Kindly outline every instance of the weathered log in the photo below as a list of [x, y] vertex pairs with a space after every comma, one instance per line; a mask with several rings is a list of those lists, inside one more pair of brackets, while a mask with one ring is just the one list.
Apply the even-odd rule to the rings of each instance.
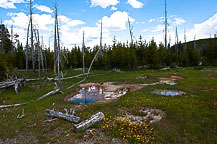
[[57, 111], [47, 109], [46, 111], [48, 116], [51, 117], [63, 119], [74, 123], [78, 123], [82, 121], [83, 120], [79, 117], [75, 116], [71, 114], [59, 112], [55, 112]]
[[6, 89], [11, 87], [15, 87], [16, 82], [18, 84], [26, 83], [25, 82], [25, 78], [21, 78], [23, 79], [19, 79], [12, 81], [6, 82], [8, 81], [4, 82], [1, 82], [0, 85], [0, 89]]
[[54, 90], [38, 98], [37, 101], [38, 101], [44, 98], [57, 93], [61, 91], [60, 90], [62, 89], [58, 88]]
[[22, 104], [18, 104], [6, 105], [0, 105], [0, 108], [7, 108], [12, 107], [16, 107], [28, 104], [26, 103], [20, 103]]
[[61, 91], [62, 87], [62, 83], [60, 79], [58, 79], [57, 83], [58, 81], [58, 85], [55, 81], [55, 86], [56, 84], [55, 90], [52, 91], [38, 98], [37, 101], [38, 101], [49, 96], [60, 92], [60, 93], [64, 93]]
[[10, 82], [2, 82], [0, 85], [0, 89], [4, 89], [9, 88], [14, 86], [15, 82], [16, 81], [12, 81]]
[[67, 88], [68, 89], [70, 89], [75, 86], [85, 81], [86, 80], [86, 76], [84, 79], [73, 85]]
[[47, 78], [37, 78], [35, 79], [26, 79], [27, 82], [34, 81], [42, 81], [46, 79]]
[[98, 112], [97, 114], [91, 116], [91, 118], [84, 121], [78, 124], [74, 125], [75, 130], [77, 131], [82, 130], [86, 128], [88, 128], [93, 125], [93, 123], [100, 121], [102, 121], [105, 117], [103, 113], [102, 112]]
[[[74, 78], [78, 78], [82, 76], [85, 76], [89, 73], [84, 73], [86, 74], [81, 74], [69, 77], [62, 78], [59, 80], [66, 80]], [[58, 80], [57, 76], [56, 78], [47, 78], [48, 81], [57, 81]]]

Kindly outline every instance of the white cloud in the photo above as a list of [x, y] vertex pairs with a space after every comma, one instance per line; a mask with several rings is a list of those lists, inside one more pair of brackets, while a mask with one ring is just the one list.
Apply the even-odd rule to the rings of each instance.
[[[118, 11], [114, 12], [110, 17], [105, 16], [102, 18], [103, 24], [103, 28], [115, 31], [121, 31], [126, 29], [126, 26], [128, 19], [129, 18], [131, 22], [135, 22], [135, 19], [134, 19], [130, 17], [129, 16], [127, 12], [123, 11], [124, 12]], [[99, 23], [98, 25], [100, 25]]]
[[191, 37], [190, 38], [192, 41], [193, 39], [196, 34], [197, 39], [203, 38], [207, 38], [210, 37], [210, 34], [213, 35], [217, 33], [217, 12], [216, 14], [207, 20], [199, 24], [195, 24], [194, 26], [195, 27], [191, 29], [191, 30], [186, 33], [187, 37]]
[[41, 5], [35, 4], [33, 7], [43, 12], [52, 13], [54, 11], [52, 10], [48, 7], [44, 5]]
[[[71, 46], [70, 44], [72, 41], [76, 43], [79, 42], [79, 38], [82, 38], [78, 36], [79, 33], [75, 31], [73, 31], [74, 27], [84, 23], [83, 21], [79, 20], [73, 20], [65, 16], [61, 15], [62, 16], [59, 16], [60, 21], [60, 25], [61, 41], [64, 45], [65, 46]], [[10, 20], [6, 20], [5, 19], [4, 24], [9, 26], [13, 24], [14, 28], [14, 33], [18, 33], [20, 36], [20, 40], [24, 45], [26, 42], [26, 38], [29, 16], [22, 12], [18, 13], [8, 13], [7, 16], [12, 18]], [[53, 35], [53, 29], [54, 19], [51, 14], [33, 14], [33, 22], [36, 27], [39, 28], [40, 33], [41, 37], [43, 34], [45, 44], [47, 44], [49, 37]]]
[[127, 4], [129, 4], [134, 8], [142, 8], [144, 4], [136, 0], [128, 0]]
[[114, 6], [118, 4], [120, 2], [117, 0], [91, 0], [91, 7], [95, 7], [99, 6], [103, 8], [106, 8], [110, 6], [110, 5]]
[[177, 17], [173, 19], [176, 21], [172, 22], [174, 23], [172, 24], [176, 26], [184, 24], [186, 21], [184, 19]]
[[151, 32], [159, 32], [164, 30], [165, 26], [163, 25], [158, 25], [153, 29], [152, 28]]
[[80, 20], [73, 20], [63, 15], [61, 15], [58, 17], [60, 21], [63, 25], [67, 25], [68, 27], [72, 27], [84, 24], [86, 23]]
[[23, 0], [0, 0], [0, 7], [7, 9], [16, 9], [15, 3], [25, 3], [25, 1]]
[[7, 0], [1, 0], [0, 3], [0, 7], [7, 9], [12, 8], [10, 9], [15, 9], [16, 8], [14, 4], [15, 3], [10, 2]]
[[117, 9], [117, 7], [113, 6], [112, 5], [111, 10], [116, 11]]
[[158, 17], [160, 18], [151, 19], [150, 18], [149, 23], [156, 22], [163, 22], [164, 21], [164, 17]]
[[12, 17], [11, 20], [6, 20], [5, 19], [4, 24], [9, 25], [13, 24], [15, 26], [22, 28], [27, 28], [28, 24], [28, 20], [29, 22], [28, 17], [25, 13], [21, 12], [18, 12], [20, 13], [8, 13], [7, 15]]
[[25, 3], [25, 1], [23, 0], [9, 0], [10, 2], [15, 3]]

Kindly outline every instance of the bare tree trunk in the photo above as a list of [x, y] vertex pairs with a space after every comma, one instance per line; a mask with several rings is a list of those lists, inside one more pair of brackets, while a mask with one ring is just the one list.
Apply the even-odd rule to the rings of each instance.
[[176, 26], [176, 28], [175, 41], [175, 52], [178, 56], [179, 49], [178, 51], [179, 48], [179, 44], [178, 35], [178, 30]]
[[3, 47], [4, 43], [3, 39], [4, 35], [3, 37], [4, 31], [2, 22], [2, 18], [1, 21], [1, 36], [2, 36], [1, 40], [2, 38], [1, 43], [1, 51], [4, 52], [4, 45]]
[[57, 56], [57, 2], [55, 5], [55, 19], [54, 34], [54, 74], [56, 74], [56, 70]]
[[41, 61], [40, 57], [41, 53], [40, 48], [40, 43], [39, 34], [39, 30], [37, 30], [37, 41], [38, 55], [38, 65], [39, 77], [40, 79], [40, 74], [41, 76], [40, 71], [41, 71], [40, 67]]
[[44, 50], [44, 54], [43, 52], [44, 56], [45, 67], [46, 75], [47, 75], [48, 68], [47, 67], [47, 61], [45, 52]]
[[102, 19], [101, 22], [101, 28], [100, 41], [100, 47], [93, 59], [91, 63], [87, 73], [87, 78], [92, 67], [92, 65], [99, 53], [102, 48]]
[[84, 30], [83, 33], [83, 42], [82, 46], [83, 60], [83, 74], [85, 74], [85, 47], [84, 34]]
[[186, 33], [184, 28], [184, 42], [185, 40], [184, 48], [184, 52], [186, 52], [187, 48], [187, 44], [186, 40], [187, 42], [186, 37]]
[[41, 37], [42, 43], [40, 47], [40, 54], [42, 67], [42, 70], [44, 73], [45, 69], [44, 64], [43, 51], [42, 53], [44, 45], [43, 40], [43, 36]]
[[33, 15], [32, 10], [32, 0], [30, 0], [30, 21], [31, 35], [31, 43], [32, 57], [32, 66], [34, 74], [35, 72], [35, 51], [34, 46], [33, 31], [33, 22], [32, 13]]
[[167, 30], [168, 24], [167, 20], [168, 22], [167, 15], [167, 0], [165, 0], [165, 57], [167, 54], [166, 55], [168, 47], [167, 44]]
[[132, 33], [133, 27], [131, 25], [129, 17], [128, 18], [128, 22], [130, 35], [131, 41], [130, 45], [134, 44], [133, 43], [133, 31]]
[[30, 23], [29, 21], [27, 32], [27, 36], [26, 49], [26, 75], [28, 72], [28, 55], [29, 43], [28, 44], [29, 38], [29, 33]]

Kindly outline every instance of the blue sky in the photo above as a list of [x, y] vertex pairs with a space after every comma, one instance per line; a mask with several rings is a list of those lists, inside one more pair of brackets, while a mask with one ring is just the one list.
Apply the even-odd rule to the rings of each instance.
[[[52, 46], [53, 37], [52, 39], [54, 18], [53, 9], [55, 1], [58, 3], [61, 38], [61, 45], [70, 48], [74, 45], [80, 45], [82, 41], [82, 32], [85, 31], [85, 41], [87, 46], [91, 46], [99, 44], [100, 26], [100, 20], [103, 19], [103, 42], [111, 45], [114, 35], [118, 41], [125, 42], [130, 39], [127, 22], [128, 16], [133, 26], [134, 40], [138, 40], [140, 35], [142, 36], [144, 40], [149, 41], [153, 38], [158, 42], [163, 42], [164, 38], [164, 0], [34, 0], [33, 2], [34, 8], [33, 10], [34, 14], [34, 24], [40, 31], [41, 37], [43, 34], [43, 41], [47, 46], [50, 38], [51, 46]], [[168, 33], [168, 39], [173, 44], [175, 40], [175, 29], [178, 28], [179, 40], [184, 41], [184, 28], [186, 32], [187, 41], [193, 40], [196, 35], [196, 39], [206, 38], [212, 36], [217, 33], [217, 0], [167, 0], [169, 24]], [[19, 40], [25, 44], [26, 30], [28, 23], [28, 0], [0, 0], [0, 16], [2, 17], [3, 23], [7, 25], [9, 30], [13, 23], [14, 29], [14, 33], [18, 33], [20, 36]]]

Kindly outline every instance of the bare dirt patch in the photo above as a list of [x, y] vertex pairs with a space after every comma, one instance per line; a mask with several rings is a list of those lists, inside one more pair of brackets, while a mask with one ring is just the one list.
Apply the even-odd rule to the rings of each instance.
[[129, 113], [127, 113], [122, 117], [118, 117], [119, 120], [124, 121], [128, 121], [133, 124], [143, 124], [145, 123], [150, 124], [158, 122], [165, 116], [165, 112], [161, 111], [163, 110], [158, 109], [144, 108], [145, 109], [141, 109], [137, 111], [141, 114], [137, 115], [133, 115]]

